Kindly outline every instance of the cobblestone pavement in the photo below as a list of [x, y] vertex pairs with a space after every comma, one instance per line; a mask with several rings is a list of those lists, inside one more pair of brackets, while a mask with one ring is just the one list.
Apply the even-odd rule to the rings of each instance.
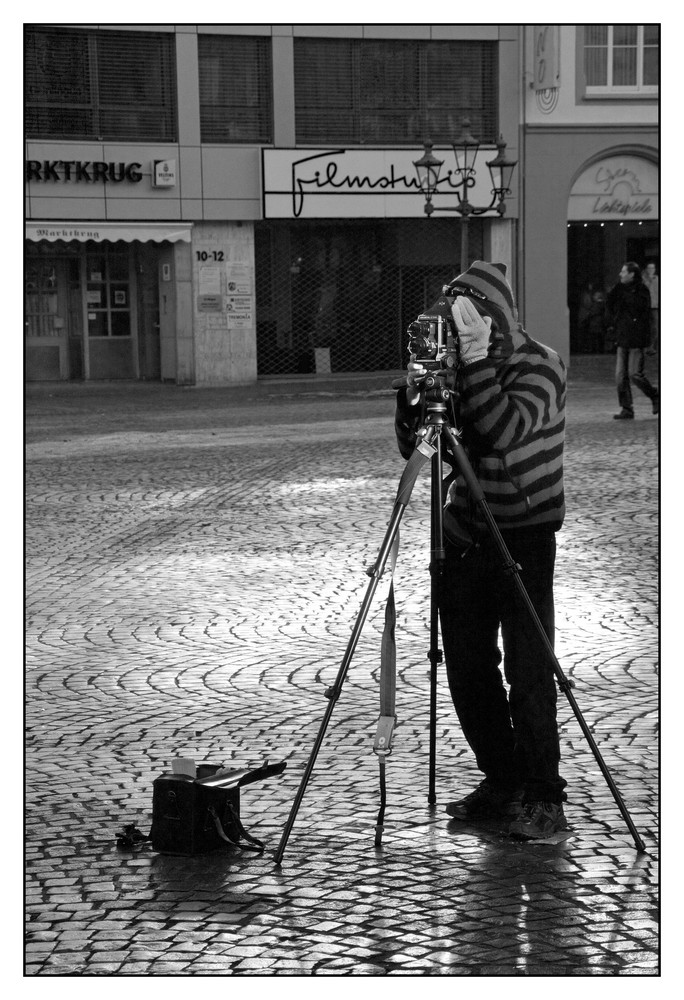
[[[263, 386], [258, 390], [183, 390], [170, 386], [28, 386], [26, 398], [27, 820], [27, 976], [345, 975], [368, 976], [658, 976], [658, 565], [658, 423], [644, 397], [636, 400], [637, 420], [617, 423], [608, 359], [595, 357], [572, 365], [568, 408], [567, 523], [559, 538], [557, 585], [557, 655], [647, 851], [639, 853], [564, 695], [558, 702], [571, 838], [559, 844], [526, 844], [446, 819], [443, 805], [479, 780], [440, 676], [437, 721], [437, 807], [428, 806], [429, 475], [419, 479], [403, 521], [396, 578], [398, 663], [395, 749], [387, 764], [388, 802], [382, 848], [374, 847], [379, 768], [371, 749], [379, 710], [379, 654], [386, 590], [378, 590], [279, 868], [272, 860], [327, 706], [323, 689], [334, 681], [388, 522], [403, 464], [392, 439], [393, 394], [379, 382]], [[261, 856], [233, 850], [190, 858], [155, 853], [147, 843], [130, 852], [117, 849], [115, 833], [126, 822], [150, 830], [153, 780], [179, 755], [239, 767], [286, 759], [284, 774], [241, 790], [242, 822], [268, 846]]]

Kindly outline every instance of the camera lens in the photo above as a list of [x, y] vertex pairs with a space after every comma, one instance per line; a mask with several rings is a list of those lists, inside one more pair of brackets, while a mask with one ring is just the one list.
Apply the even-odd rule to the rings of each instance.
[[409, 352], [413, 355], [424, 357], [431, 357], [435, 355], [437, 350], [437, 345], [434, 341], [422, 336], [411, 338], [409, 342]]

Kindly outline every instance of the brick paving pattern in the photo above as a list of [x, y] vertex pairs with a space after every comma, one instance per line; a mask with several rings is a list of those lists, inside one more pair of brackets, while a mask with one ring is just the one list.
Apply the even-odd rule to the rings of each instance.
[[[26, 399], [27, 813], [26, 976], [244, 975], [659, 976], [657, 855], [658, 779], [658, 422], [644, 397], [636, 400], [637, 420], [618, 423], [608, 358], [586, 358], [571, 369], [566, 473], [568, 518], [559, 538], [557, 585], [557, 655], [647, 850], [639, 853], [563, 694], [558, 699], [571, 838], [557, 845], [514, 843], [494, 829], [468, 827], [446, 818], [443, 805], [480, 780], [455, 718], [442, 675], [438, 695], [437, 807], [428, 807], [429, 474], [419, 480], [403, 521], [397, 573], [397, 731], [387, 767], [388, 803], [382, 848], [373, 846], [378, 804], [378, 765], [371, 749], [379, 710], [378, 685], [386, 584], [379, 587], [280, 866], [272, 860], [327, 705], [323, 690], [333, 683], [387, 525], [403, 464], [392, 437], [393, 394], [378, 382], [263, 386], [249, 390], [182, 390], [172, 386], [29, 386]], [[242, 822], [268, 846], [263, 856], [232, 850], [191, 858], [157, 854], [146, 844], [130, 852], [117, 849], [115, 833], [126, 822], [150, 830], [153, 781], [177, 755], [242, 767], [287, 759], [285, 773], [241, 791]]]

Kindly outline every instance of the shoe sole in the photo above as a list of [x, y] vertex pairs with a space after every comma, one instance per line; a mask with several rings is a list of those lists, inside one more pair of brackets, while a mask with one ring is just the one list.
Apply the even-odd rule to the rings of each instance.
[[526, 830], [522, 827], [515, 829], [516, 823], [511, 824], [508, 833], [512, 838], [522, 840], [541, 840], [556, 836], [558, 834], [568, 832], [569, 828], [566, 820], [551, 829], [544, 831], [537, 831], [533, 833]]
[[515, 843], [532, 845], [537, 844], [558, 844], [568, 840], [573, 837], [573, 832], [569, 829], [561, 830], [551, 834], [540, 835], [532, 837], [528, 836], [516, 836], [509, 833], [508, 835]]
[[519, 840], [538, 840], [550, 838], [560, 833], [564, 833], [568, 831], [567, 827], [560, 828], [551, 831], [531, 833], [527, 832], [509, 830], [508, 833], [511, 838]]

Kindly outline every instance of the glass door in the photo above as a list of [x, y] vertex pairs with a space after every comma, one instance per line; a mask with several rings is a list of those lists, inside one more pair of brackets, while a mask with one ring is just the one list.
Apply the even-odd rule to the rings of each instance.
[[66, 289], [63, 260], [51, 254], [43, 254], [27, 252], [25, 271], [25, 372], [27, 380], [56, 380], [68, 378], [68, 343]]
[[121, 248], [104, 244], [89, 245], [85, 260], [85, 275], [84, 288], [87, 331], [88, 379], [126, 379], [137, 378], [136, 311], [132, 290], [135, 280], [128, 244]]

